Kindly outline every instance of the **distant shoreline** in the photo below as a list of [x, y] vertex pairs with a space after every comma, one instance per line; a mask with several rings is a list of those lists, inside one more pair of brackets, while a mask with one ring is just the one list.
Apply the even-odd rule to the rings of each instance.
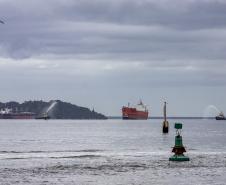
[[[215, 117], [194, 117], [190, 116], [192, 117], [184, 116], [173, 116], [171, 117], [167, 117], [167, 119], [215, 119]], [[108, 116], [108, 119], [122, 119], [122, 117], [120, 116]], [[149, 119], [163, 119], [163, 117], [159, 116], [153, 116], [151, 117], [147, 118]]]

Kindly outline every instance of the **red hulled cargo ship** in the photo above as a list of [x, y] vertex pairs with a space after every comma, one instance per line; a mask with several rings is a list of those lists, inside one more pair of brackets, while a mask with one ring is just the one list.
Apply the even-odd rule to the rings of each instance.
[[147, 107], [143, 104], [141, 100], [140, 101], [137, 105], [136, 107], [125, 106], [122, 107], [122, 118], [125, 119], [140, 119], [144, 120], [148, 119], [148, 111]]
[[13, 112], [12, 109], [6, 108], [5, 109], [1, 109], [0, 112], [0, 119], [34, 119], [36, 114], [32, 112]]

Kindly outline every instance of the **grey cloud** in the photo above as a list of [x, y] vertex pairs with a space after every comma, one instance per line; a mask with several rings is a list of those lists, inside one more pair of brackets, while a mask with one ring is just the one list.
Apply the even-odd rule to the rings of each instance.
[[[124, 55], [124, 58], [132, 58], [128, 57], [135, 52], [139, 55], [143, 56], [147, 59], [152, 58], [159, 58], [176, 57], [181, 55], [181, 58], [185, 57], [202, 58], [225, 58], [224, 52], [225, 46], [223, 39], [226, 33], [221, 34], [225, 24], [225, 14], [226, 3], [223, 1], [162, 1], [158, 2], [154, 1], [130, 1], [126, 0], [120, 1], [104, 1], [100, 0], [90, 1], [85, 0], [81, 1], [55, 1], [51, 0], [43, 2], [23, 0], [16, 4], [12, 1], [5, 1], [0, 4], [1, 16], [5, 17], [7, 24], [1, 27], [1, 45], [8, 53], [10, 57], [17, 58], [23, 58], [48, 54], [63, 55], [100, 53], [111, 56]], [[219, 50], [213, 52], [213, 48], [219, 48]]]
[[[132, 0], [114, 1], [100, 1], [78, 1], [62, 10], [67, 18], [73, 18], [73, 19], [86, 21], [88, 20], [104, 22], [112, 22], [124, 24], [154, 25], [161, 25], [174, 28], [185, 29], [195, 29], [214, 28], [225, 27], [225, 20], [224, 18], [226, 15], [225, 11], [226, 5], [225, 1], [207, 1], [203, 0], [195, 1], [139, 1]], [[63, 11], [66, 10], [67, 13]]]

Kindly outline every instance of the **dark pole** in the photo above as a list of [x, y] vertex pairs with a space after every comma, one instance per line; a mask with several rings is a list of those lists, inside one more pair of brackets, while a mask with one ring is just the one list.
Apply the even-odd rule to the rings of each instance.
[[164, 133], [168, 133], [169, 127], [169, 122], [167, 121], [166, 112], [166, 104], [168, 103], [164, 102], [164, 106], [163, 111], [164, 119], [162, 127], [162, 132]]

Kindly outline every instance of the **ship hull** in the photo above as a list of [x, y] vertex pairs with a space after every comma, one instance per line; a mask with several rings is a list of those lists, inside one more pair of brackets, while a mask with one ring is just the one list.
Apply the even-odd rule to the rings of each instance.
[[226, 120], [226, 118], [224, 117], [222, 117], [216, 116], [216, 120]]
[[40, 119], [47, 120], [51, 118], [48, 116], [40, 116], [42, 117], [37, 117], [34, 119]]
[[148, 111], [139, 111], [135, 109], [137, 108], [123, 107], [122, 110], [122, 119], [131, 120], [147, 120], [148, 118]]
[[34, 119], [35, 118], [35, 114], [33, 113], [9, 113], [7, 114], [0, 114], [0, 119]]
[[11, 114], [0, 114], [0, 119], [12, 119], [12, 118]]

